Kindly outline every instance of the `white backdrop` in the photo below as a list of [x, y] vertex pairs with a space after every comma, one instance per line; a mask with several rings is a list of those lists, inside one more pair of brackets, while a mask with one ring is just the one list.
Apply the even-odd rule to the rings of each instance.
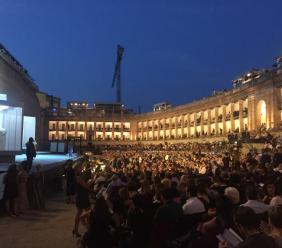
[[35, 134], [36, 122], [36, 118], [34, 117], [28, 116], [24, 116], [23, 121], [23, 131], [22, 148], [24, 149], [26, 148], [25, 145], [28, 141], [29, 138], [32, 137], [33, 137], [35, 141]]

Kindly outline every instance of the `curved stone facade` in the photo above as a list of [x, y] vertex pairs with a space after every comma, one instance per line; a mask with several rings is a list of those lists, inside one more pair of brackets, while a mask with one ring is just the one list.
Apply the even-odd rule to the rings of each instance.
[[281, 128], [282, 120], [282, 70], [271, 70], [262, 77], [236, 87], [229, 91], [222, 92], [216, 95], [197, 101], [187, 104], [178, 106], [164, 111], [150, 112], [135, 116], [135, 122], [131, 125], [137, 127], [132, 134], [133, 139], [141, 141], [152, 140], [168, 140], [201, 137], [224, 136], [232, 132], [255, 131], [262, 127], [271, 130], [277, 130]]
[[148, 142], [156, 142], [167, 141], [174, 142], [182, 140], [193, 140], [197, 138], [203, 138], [213, 140], [226, 137], [228, 133], [245, 131], [252, 132], [262, 127], [266, 129], [275, 131], [281, 129], [282, 117], [282, 70], [274, 69], [265, 73], [260, 77], [238, 85], [232, 89], [228, 91], [219, 92], [213, 96], [194, 102], [159, 111], [146, 113], [135, 115], [117, 115], [111, 114], [98, 116], [94, 109], [89, 108], [84, 114], [81, 112], [72, 116], [59, 114], [54, 117], [49, 117], [49, 128], [48, 132], [49, 140], [64, 140], [71, 136], [77, 136], [88, 142], [129, 141]]

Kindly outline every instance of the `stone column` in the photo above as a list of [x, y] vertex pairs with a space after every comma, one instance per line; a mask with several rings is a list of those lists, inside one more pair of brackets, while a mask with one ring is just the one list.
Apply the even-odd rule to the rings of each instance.
[[215, 107], [215, 135], [218, 135], [219, 133], [218, 118], [218, 107]]
[[279, 118], [280, 120], [278, 108], [280, 99], [278, 89], [274, 89], [269, 93], [268, 100], [267, 102], [266, 100], [266, 105], [267, 123], [269, 128], [277, 128], [279, 124]]
[[97, 129], [96, 124], [96, 120], [94, 123], [94, 128], [93, 126], [94, 131], [94, 135], [93, 136], [94, 140], [97, 140], [97, 136], [96, 131]]
[[147, 140], [149, 140], [149, 121], [146, 121], [147, 125], [147, 130], [146, 134], [147, 136]]
[[196, 137], [197, 127], [196, 129], [197, 115], [195, 112], [194, 114], [194, 137]]
[[144, 128], [143, 121], [141, 121], [141, 140], [144, 140], [144, 136], [142, 135], [144, 135], [143, 128]]
[[105, 122], [102, 122], [102, 131], [103, 131], [102, 135], [102, 139], [105, 140], [106, 139], [105, 128]]
[[88, 122], [84, 121], [84, 139], [87, 140], [88, 140], [88, 138], [87, 133], [88, 135], [87, 128], [87, 123]]
[[171, 139], [171, 135], [172, 131], [171, 133], [172, 130], [172, 126], [171, 128], [172, 121], [170, 116], [169, 119], [169, 139]]
[[77, 133], [78, 129], [78, 122], [76, 120], [75, 125], [75, 135], [77, 138], [78, 135], [78, 131]]
[[112, 140], [115, 140], [115, 133], [114, 135], [115, 129], [114, 122], [112, 122]]
[[207, 123], [208, 127], [208, 131], [207, 132], [209, 137], [211, 134], [211, 111], [212, 110], [208, 109], [208, 125]]
[[223, 126], [222, 124], [223, 128], [223, 135], [227, 134], [226, 133], [226, 106], [224, 106], [226, 105], [222, 106], [223, 111], [222, 112], [222, 122]]
[[183, 140], [184, 132], [184, 115], [181, 115], [181, 137]]
[[59, 140], [59, 123], [60, 122], [56, 121], [56, 130], [55, 128], [56, 134], [56, 139]]
[[157, 131], [157, 140], [160, 140], [160, 121], [158, 118], [157, 123], [158, 126]]
[[66, 133], [65, 131], [66, 135], [66, 140], [68, 137], [68, 135], [69, 123], [70, 122], [66, 121]]
[[188, 112], [187, 117], [187, 138], [190, 138], [191, 135], [190, 130], [190, 115]]
[[152, 138], [154, 141], [155, 135], [154, 130], [155, 132], [154, 124], [155, 126], [155, 120], [150, 121], [152, 122]]
[[204, 111], [201, 111], [200, 114], [201, 114], [200, 129], [200, 136], [203, 136], [204, 128]]
[[256, 127], [256, 116], [255, 105], [255, 101], [254, 96], [250, 96], [248, 99], [248, 123], [249, 129], [250, 131], [254, 131]]
[[234, 103], [231, 103], [230, 106], [230, 123], [231, 125], [230, 126], [231, 132], [234, 132], [235, 128], [235, 123], [233, 114], [234, 110]]
[[272, 105], [272, 95], [270, 94], [269, 93], [266, 97], [265, 101], [266, 105], [266, 122], [267, 128], [271, 128], [273, 123]]
[[239, 100], [239, 128], [241, 133], [244, 129], [244, 125], [243, 114], [243, 100]]

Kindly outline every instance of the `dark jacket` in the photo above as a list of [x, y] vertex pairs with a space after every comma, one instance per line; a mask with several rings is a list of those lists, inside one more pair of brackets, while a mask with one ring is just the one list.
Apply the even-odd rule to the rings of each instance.
[[36, 152], [34, 144], [31, 142], [27, 142], [26, 145], [26, 153], [27, 159], [34, 159], [32, 158], [36, 157]]
[[252, 235], [245, 240], [237, 246], [235, 247], [238, 248], [255, 248], [277, 248], [277, 246], [275, 240], [271, 237], [261, 233], [257, 233], [257, 234]]

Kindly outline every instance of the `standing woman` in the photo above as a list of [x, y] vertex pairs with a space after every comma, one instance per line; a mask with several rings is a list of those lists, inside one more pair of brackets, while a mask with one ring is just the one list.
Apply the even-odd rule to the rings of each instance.
[[74, 203], [75, 201], [74, 196], [75, 198], [75, 187], [76, 183], [75, 176], [75, 171], [73, 168], [73, 161], [68, 159], [65, 171], [66, 187], [66, 202], [69, 203]]
[[3, 198], [5, 202], [6, 210], [9, 216], [18, 216], [18, 213], [16, 212], [17, 206], [18, 188], [17, 179], [17, 175], [18, 173], [17, 168], [15, 164], [13, 164], [9, 166], [8, 171], [4, 178], [4, 185], [5, 185]]
[[40, 164], [37, 164], [35, 168], [35, 172], [30, 176], [31, 180], [31, 193], [30, 191], [31, 197], [31, 207], [34, 209], [41, 209], [45, 207], [44, 191], [44, 187], [45, 181], [44, 175], [42, 171], [42, 168]]
[[19, 167], [18, 180], [18, 210], [19, 214], [23, 214], [24, 212], [28, 207], [27, 187], [28, 175], [29, 177], [27, 170], [27, 162], [25, 161], [23, 161]]
[[76, 204], [77, 210], [75, 218], [74, 228], [72, 232], [73, 236], [79, 237], [81, 236], [78, 231], [79, 227], [80, 218], [84, 210], [85, 211], [89, 211], [90, 209], [90, 201], [89, 197], [90, 185], [85, 178], [82, 172], [82, 168], [83, 162], [79, 162], [81, 163], [77, 165], [75, 169], [75, 173], [76, 191]]

